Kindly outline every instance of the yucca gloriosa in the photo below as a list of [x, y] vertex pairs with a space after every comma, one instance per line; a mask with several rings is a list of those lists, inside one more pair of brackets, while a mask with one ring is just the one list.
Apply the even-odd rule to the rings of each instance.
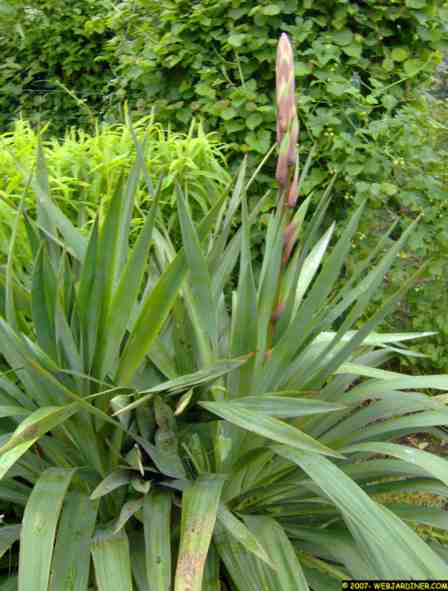
[[[4, 313], [0, 318], [0, 348], [5, 373], [0, 377], [0, 410], [3, 432], [0, 454], [0, 495], [8, 522], [0, 530], [6, 588], [24, 591], [109, 590], [124, 591], [283, 591], [339, 589], [341, 578], [448, 579], [447, 548], [440, 543], [424, 541], [415, 531], [415, 523], [447, 529], [443, 510], [374, 500], [381, 493], [417, 491], [448, 497], [448, 463], [440, 457], [393, 442], [404, 434], [425, 431], [443, 437], [438, 427], [447, 423], [446, 395], [428, 397], [417, 389], [447, 390], [448, 376], [406, 376], [377, 368], [397, 352], [409, 353], [403, 343], [419, 334], [376, 334], [374, 330], [406, 289], [406, 285], [361, 326], [357, 327], [374, 292], [412, 228], [380, 258], [387, 235], [338, 290], [335, 286], [362, 212], [361, 206], [330, 250], [334, 226], [320, 234], [331, 190], [321, 197], [309, 222], [304, 222], [310, 199], [291, 211], [311, 163], [309, 157], [299, 177], [295, 143], [298, 127], [294, 103], [279, 87], [279, 204], [268, 225], [261, 271], [254, 273], [250, 242], [251, 228], [264, 206], [266, 195], [249, 213], [246, 201], [249, 186], [243, 161], [232, 196], [223, 195], [196, 228], [192, 222], [186, 197], [179, 188], [176, 201], [184, 248], [177, 252], [157, 218], [158, 190], [152, 186], [136, 140], [138, 158], [126, 184], [120, 184], [103, 218], [96, 220], [87, 240], [51, 201], [42, 153], [32, 181], [37, 197], [37, 220], [32, 220], [22, 206], [16, 215], [24, 217], [35, 262], [28, 283], [19, 281], [14, 272], [14, 254], [19, 246], [12, 240], [4, 284]], [[132, 251], [127, 244], [137, 175], [144, 174], [153, 205]], [[285, 35], [280, 41], [278, 81], [292, 80], [292, 51]], [[239, 263], [237, 286], [230, 295], [226, 286]], [[235, 232], [231, 226], [238, 209], [243, 223]], [[4, 554], [19, 539], [18, 575], [16, 553]], [[282, 120], [284, 103], [291, 117]]]

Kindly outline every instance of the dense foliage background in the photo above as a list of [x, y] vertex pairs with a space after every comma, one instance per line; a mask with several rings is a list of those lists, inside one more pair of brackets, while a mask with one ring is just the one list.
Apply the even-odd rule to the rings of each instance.
[[[238, 163], [241, 153], [248, 153], [255, 164], [274, 142], [275, 112], [273, 101], [275, 48], [279, 32], [288, 31], [295, 46], [302, 157], [303, 162], [313, 143], [317, 144], [315, 164], [302, 189], [303, 196], [321, 188], [338, 171], [330, 215], [343, 220], [362, 199], [368, 198], [367, 213], [357, 238], [355, 257], [369, 252], [370, 242], [394, 217], [398, 219], [397, 233], [422, 213], [420, 224], [397, 266], [387, 279], [388, 290], [397, 287], [409, 272], [429, 260], [420, 282], [390, 322], [395, 327], [439, 330], [439, 336], [422, 346], [433, 368], [447, 369], [448, 329], [443, 271], [448, 250], [448, 235], [445, 222], [447, 186], [446, 156], [448, 141], [444, 95], [446, 68], [441, 60], [447, 41], [448, 5], [442, 0], [347, 1], [264, 0], [256, 4], [242, 0], [205, 0], [200, 2], [137, 0], [118, 2], [84, 0], [70, 4], [59, 0], [1, 2], [0, 48], [5, 59], [0, 72], [0, 127], [8, 130], [19, 113], [33, 122], [49, 122], [48, 133], [60, 135], [72, 124], [94, 132], [96, 120], [116, 121], [122, 119], [123, 101], [128, 100], [130, 112], [141, 117], [153, 108], [158, 122], [181, 131], [188, 129], [192, 116], [203, 119], [205, 131], [217, 131], [221, 140], [230, 146], [229, 164]], [[268, 173], [253, 188], [256, 197], [273, 184]], [[436, 84], [434, 77], [437, 68], [441, 74]], [[436, 97], [427, 94], [432, 87]]]

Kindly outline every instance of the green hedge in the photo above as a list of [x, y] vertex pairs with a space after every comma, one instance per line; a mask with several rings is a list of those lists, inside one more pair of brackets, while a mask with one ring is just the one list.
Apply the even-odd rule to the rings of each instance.
[[8, 129], [20, 113], [32, 122], [50, 122], [52, 132], [61, 134], [68, 125], [90, 126], [97, 115], [104, 112], [112, 98], [107, 93], [107, 86], [112, 77], [116, 58], [113, 47], [110, 43], [115, 33], [108, 28], [106, 17], [114, 8], [114, 2], [107, 0], [78, 0], [71, 2], [60, 0], [3, 0], [0, 4], [0, 50], [2, 57], [0, 73], [0, 129]]

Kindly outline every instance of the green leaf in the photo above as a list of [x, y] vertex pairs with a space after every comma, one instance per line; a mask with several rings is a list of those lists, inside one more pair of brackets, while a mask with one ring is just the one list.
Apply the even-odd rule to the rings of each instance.
[[273, 591], [310, 591], [295, 550], [283, 529], [274, 519], [268, 517], [256, 516], [246, 516], [244, 520], [253, 533], [269, 551], [270, 558], [274, 566], [274, 570], [264, 566], [263, 567], [268, 577], [269, 583], [268, 588]]
[[278, 14], [282, 11], [281, 10], [279, 6], [275, 4], [270, 4], [266, 5], [261, 8], [261, 13], [267, 16], [273, 16]]
[[22, 443], [17, 445], [5, 453], [1, 454], [0, 459], [0, 479], [2, 479], [13, 465], [20, 459], [37, 440], [37, 438], [35, 438]]
[[425, 8], [427, 4], [427, 0], [406, 0], [405, 5], [410, 8], [417, 9]]
[[65, 496], [75, 471], [56, 468], [48, 468], [39, 478], [31, 494], [25, 509], [20, 540], [19, 571], [19, 591], [48, 591], [51, 563], [53, 555], [57, 524]]
[[234, 108], [230, 107], [229, 107], [225, 109], [220, 113], [221, 118], [225, 120], [226, 121], [230, 120], [236, 117], [238, 113], [237, 112]]
[[196, 386], [210, 382], [234, 370], [247, 362], [249, 356], [245, 356], [234, 359], [217, 361], [210, 367], [199, 370], [193, 373], [181, 376], [172, 380], [169, 380], [151, 388], [138, 392], [145, 395], [129, 405], [120, 409], [114, 414], [120, 414], [128, 411], [142, 404], [153, 397], [157, 393], [161, 393], [165, 392], [169, 395], [184, 391]]
[[87, 591], [89, 581], [90, 565], [90, 545], [97, 517], [98, 503], [92, 502], [87, 495], [77, 492], [72, 492], [67, 495], [64, 503], [56, 538], [49, 591], [68, 591], [72, 589], [79, 591]]
[[113, 533], [116, 534], [124, 527], [131, 517], [141, 509], [143, 505], [144, 497], [139, 498], [130, 500], [125, 503], [120, 510], [120, 514], [114, 526]]
[[308, 474], [321, 490], [324, 497], [330, 499], [339, 509], [358, 546], [363, 547], [363, 555], [372, 570], [381, 578], [398, 577], [418, 579], [447, 577], [448, 567], [421, 539], [416, 533], [390, 512], [376, 503], [352, 480], [348, 477], [336, 466], [325, 457], [302, 452], [282, 446], [272, 446], [275, 452], [296, 464]]
[[123, 529], [118, 534], [114, 534], [109, 530], [98, 530], [92, 542], [91, 551], [95, 569], [95, 575], [98, 588], [98, 591], [133, 591], [129, 544], [128, 537]]
[[238, 408], [250, 412], [254, 412], [273, 417], [284, 418], [291, 418], [326, 412], [331, 412], [345, 409], [344, 405], [333, 404], [315, 399], [297, 398], [290, 396], [281, 396], [281, 392], [270, 395], [266, 394], [239, 398], [231, 403], [233, 408]]
[[200, 405], [215, 414], [246, 430], [257, 434], [277, 442], [286, 444], [298, 449], [311, 451], [335, 457], [342, 457], [339, 453], [323, 445], [298, 429], [286, 423], [275, 418], [267, 417], [263, 414], [258, 412], [241, 409], [236, 403], [200, 402]]
[[145, 543], [146, 569], [147, 578], [151, 591], [170, 591], [171, 587], [171, 513], [172, 502], [171, 495], [167, 492], [156, 490], [145, 497], [144, 503], [143, 516]]
[[[232, 321], [230, 350], [233, 356], [255, 352], [257, 345], [257, 323], [251, 320], [257, 317], [257, 294], [250, 249], [250, 227], [245, 199], [243, 200], [242, 217], [241, 248], [238, 287], [234, 297], [234, 304], [232, 312]], [[234, 393], [243, 394], [248, 392], [251, 384], [253, 368], [253, 361], [251, 360], [238, 371], [233, 372], [228, 379], [229, 388]]]
[[0, 405], [0, 418], [10, 417], [17, 416], [26, 416], [30, 414], [30, 410], [19, 406], [12, 406]]
[[17, 328], [17, 310], [14, 297], [15, 297], [14, 286], [15, 281], [14, 276], [14, 252], [16, 247], [17, 237], [19, 229], [19, 224], [23, 208], [24, 201], [24, 197], [22, 197], [19, 208], [15, 216], [14, 223], [10, 240], [7, 259], [6, 272], [5, 307], [5, 312], [6, 318], [10, 325], [15, 329]]
[[360, 443], [344, 448], [344, 453], [361, 452], [366, 452], [376, 454], [388, 455], [400, 459], [413, 465], [419, 466], [431, 476], [435, 477], [448, 486], [448, 461], [444, 458], [435, 455], [412, 447], [390, 443], [376, 442], [371, 442], [367, 443]]
[[409, 55], [409, 51], [406, 48], [402, 47], [396, 47], [392, 50], [391, 54], [392, 60], [400, 62], [406, 60]]
[[189, 281], [193, 297], [194, 316], [192, 320], [201, 354], [203, 365], [209, 365], [213, 360], [213, 352], [217, 347], [218, 330], [217, 325], [217, 305], [212, 296], [210, 275], [205, 256], [202, 251], [199, 238], [187, 207], [183, 193], [178, 186], [177, 191], [177, 205], [186, 259], [189, 270]]
[[221, 563], [214, 544], [212, 543], [209, 548], [207, 555], [204, 571], [202, 589], [202, 591], [221, 591], [222, 588], [221, 583], [221, 576], [220, 569]]
[[421, 506], [402, 503], [387, 503], [386, 505], [389, 510], [405, 521], [417, 524], [423, 524], [432, 527], [436, 527], [441, 529], [448, 530], [448, 515], [446, 510], [430, 507]]
[[115, 471], [111, 473], [103, 480], [100, 483], [95, 489], [90, 496], [90, 499], [93, 500], [100, 498], [105, 495], [122, 486], [129, 484], [133, 476], [133, 472], [129, 470], [120, 469]]
[[79, 406], [75, 403], [62, 407], [46, 407], [38, 409], [21, 422], [9, 440], [4, 445], [0, 447], [0, 454], [2, 455], [17, 446], [31, 441], [35, 441], [43, 435], [66, 420], [79, 410]]
[[409, 59], [404, 62], [404, 70], [407, 75], [411, 77], [415, 75], [422, 69], [425, 64], [419, 60], [417, 59]]
[[332, 35], [334, 42], [338, 45], [343, 46], [350, 45], [353, 39], [353, 33], [349, 30], [344, 30], [342, 31], [338, 31], [333, 33]]
[[263, 116], [258, 113], [252, 113], [246, 120], [246, 125], [248, 129], [252, 130], [259, 126], [263, 121]]
[[215, 476], [200, 475], [197, 480], [183, 493], [180, 543], [178, 560], [176, 570], [175, 591], [201, 591], [204, 567], [214, 528], [218, 510], [221, 492], [224, 482], [223, 478]]
[[[181, 250], [162, 275], [142, 304], [140, 311], [120, 360], [117, 376], [117, 382], [124, 385], [131, 381], [135, 372], [140, 366], [151, 347], [173, 306], [187, 272], [186, 264], [186, 254]], [[210, 211], [200, 224], [198, 230], [198, 234], [200, 241], [208, 234], [222, 206], [222, 200], [218, 200]]]
[[42, 145], [39, 141], [38, 148], [36, 170], [36, 177], [32, 178], [28, 171], [19, 163], [17, 163], [18, 168], [26, 178], [31, 178], [31, 184], [36, 194], [37, 199], [38, 223], [49, 235], [56, 238], [57, 234], [56, 228], [62, 235], [67, 248], [80, 262], [84, 259], [86, 248], [86, 243], [85, 239], [82, 235], [73, 225], [70, 221], [52, 201], [49, 192], [48, 177]]
[[275, 520], [267, 517], [247, 516], [245, 520], [248, 527], [257, 540], [268, 550], [273, 567], [267, 565], [239, 544], [235, 542], [227, 531], [220, 533], [216, 544], [219, 553], [236, 587], [245, 591], [258, 591], [264, 589], [271, 591], [308, 591], [308, 586], [296, 553], [290, 541], [281, 527]]
[[[253, 554], [272, 567], [273, 567], [272, 562], [265, 549], [254, 534], [232, 513], [227, 508], [222, 502], [219, 507], [218, 516], [218, 523], [225, 528], [231, 537], [235, 539], [239, 543], [249, 552]], [[215, 533], [215, 539], [219, 539], [219, 534]]]
[[106, 328], [105, 345], [101, 365], [100, 377], [106, 375], [114, 365], [115, 359], [118, 354], [125, 332], [127, 328], [135, 305], [138, 299], [139, 291], [145, 270], [145, 266], [152, 238], [160, 192], [159, 192], [145, 221], [134, 248], [122, 273], [110, 306]]
[[359, 59], [361, 57], [362, 53], [363, 46], [361, 44], [352, 42], [348, 45], [346, 45], [342, 46], [342, 48], [343, 52], [351, 57]]
[[54, 317], [56, 305], [56, 278], [52, 267], [49, 261], [49, 256], [47, 247], [44, 243], [39, 250], [34, 266], [32, 277], [31, 302], [32, 316], [38, 343], [53, 359], [57, 359], [55, 341], [55, 326]]
[[243, 34], [233, 33], [227, 38], [227, 42], [233, 47], [240, 48], [243, 43], [247, 35]]
[[15, 542], [19, 539], [21, 530], [21, 524], [15, 525], [0, 526], [0, 559], [6, 553]]

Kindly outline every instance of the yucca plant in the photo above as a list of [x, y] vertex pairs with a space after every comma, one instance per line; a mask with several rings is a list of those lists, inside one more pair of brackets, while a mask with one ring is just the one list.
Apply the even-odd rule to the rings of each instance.
[[[12, 236], [3, 289], [4, 312], [0, 319], [0, 349], [4, 371], [0, 379], [0, 410], [3, 434], [0, 450], [0, 495], [5, 523], [0, 529], [4, 588], [25, 591], [268, 591], [337, 590], [343, 578], [447, 579], [446, 514], [437, 508], [391, 503], [390, 493], [415, 491], [448, 497], [448, 465], [445, 459], [397, 442], [401, 436], [423, 431], [441, 437], [447, 421], [446, 394], [429, 396], [421, 390], [447, 390], [448, 376], [406, 376], [379, 368], [392, 354], [410, 354], [404, 343], [418, 334], [377, 334], [374, 330], [404, 292], [406, 285], [359, 327], [371, 297], [412, 228], [383, 257], [379, 257], [387, 235], [339, 289], [335, 287], [362, 213], [361, 206], [337, 240], [332, 241], [334, 226], [321, 230], [332, 187], [319, 200], [309, 221], [305, 221], [310, 198], [294, 208], [301, 185], [312, 163], [310, 156], [299, 175], [296, 141], [298, 128], [293, 91], [293, 52], [284, 34], [279, 43], [278, 78], [279, 197], [277, 211], [270, 215], [261, 270], [255, 273], [251, 252], [251, 229], [269, 195], [248, 212], [247, 197], [252, 179], [246, 182], [243, 162], [231, 196], [223, 195], [197, 226], [192, 221], [186, 196], [179, 187], [176, 198], [183, 245], [178, 252], [157, 217], [160, 187], [153, 187], [136, 137], [137, 160], [126, 183], [119, 184], [104, 216], [100, 215], [86, 239], [50, 199], [44, 161], [40, 152], [32, 184], [36, 193], [37, 219], [29, 216], [23, 203], [16, 215], [24, 218], [35, 263], [29, 281], [19, 281], [13, 269], [18, 245]], [[152, 206], [134, 246], [129, 247], [129, 233], [138, 175], [143, 174]], [[436, 527], [425, 542], [420, 525]], [[232, 222], [240, 209], [242, 224], [235, 232]], [[234, 291], [227, 289], [236, 269], [239, 277]]]

